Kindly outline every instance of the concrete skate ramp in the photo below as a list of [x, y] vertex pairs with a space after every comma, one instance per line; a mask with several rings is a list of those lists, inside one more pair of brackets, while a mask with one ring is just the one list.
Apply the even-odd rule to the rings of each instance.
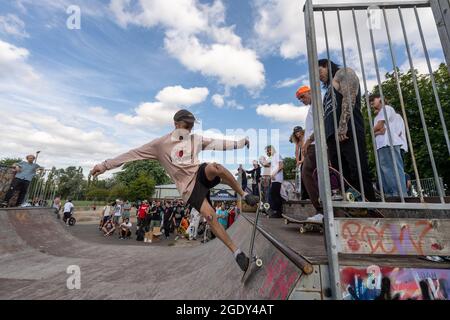
[[[287, 299], [303, 273], [312, 270], [309, 263], [260, 230], [257, 234], [255, 244], [256, 252], [264, 261], [263, 267], [254, 271], [245, 283], [241, 283], [242, 273], [235, 262], [232, 255], [220, 241], [214, 240], [206, 244], [190, 248], [153, 246], [128, 246], [95, 244], [84, 241], [70, 234], [66, 228], [50, 209], [0, 209], [0, 299], [255, 299]], [[243, 250], [247, 250], [252, 229], [251, 218], [241, 216], [228, 231], [231, 237]], [[67, 273], [67, 268], [72, 265], [79, 266], [81, 271], [81, 289], [67, 289], [67, 279], [72, 275]]]

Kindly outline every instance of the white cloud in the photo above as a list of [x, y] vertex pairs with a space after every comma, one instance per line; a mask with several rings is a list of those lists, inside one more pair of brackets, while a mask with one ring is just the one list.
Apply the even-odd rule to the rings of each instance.
[[225, 26], [225, 7], [221, 1], [217, 0], [210, 4], [202, 4], [196, 0], [183, 0], [171, 1], [163, 0], [147, 1], [141, 0], [132, 3], [128, 0], [111, 0], [110, 9], [114, 13], [117, 23], [123, 27], [132, 24], [148, 28], [160, 26], [165, 30], [165, 48], [169, 54], [175, 58], [189, 70], [195, 72], [199, 72], [205, 76], [215, 78], [220, 83], [227, 87], [233, 87], [242, 86], [251, 91], [257, 91], [263, 88], [265, 84], [265, 73], [264, 66], [260, 61], [255, 51], [244, 47], [240, 37], [235, 34], [234, 26]]
[[213, 104], [217, 107], [221, 108], [222, 107], [223, 107], [225, 102], [224, 101], [224, 95], [214, 94], [211, 99]]
[[104, 116], [108, 114], [108, 110], [100, 106], [95, 106], [97, 107], [92, 107], [88, 109], [89, 112], [95, 115]]
[[189, 107], [202, 102], [205, 101], [209, 93], [208, 88], [196, 88], [186, 89], [180, 86], [174, 86], [162, 89], [156, 96], [156, 102], [148, 102], [140, 104], [135, 110], [135, 115], [129, 115], [120, 113], [115, 116], [115, 119], [121, 122], [130, 125], [143, 126], [158, 128], [168, 125], [173, 122], [173, 115], [182, 107]]
[[25, 38], [29, 37], [29, 36], [25, 29], [25, 24], [20, 18], [13, 14], [6, 14], [8, 15], [0, 16], [0, 32], [6, 34], [21, 38]]
[[30, 83], [39, 79], [38, 75], [32, 67], [26, 62], [29, 56], [29, 52], [26, 48], [21, 48], [7, 42], [0, 40], [0, 73], [2, 77], [0, 84], [0, 90], [4, 89], [7, 86], [16, 85], [18, 82], [23, 83]]
[[273, 120], [278, 122], [293, 123], [304, 123], [308, 112], [308, 108], [304, 107], [298, 107], [292, 104], [265, 104], [263, 105], [259, 105], [256, 109], [257, 114]]
[[[259, 53], [265, 53], [277, 55], [287, 59], [302, 58], [307, 57], [306, 37], [304, 15], [300, 8], [303, 8], [304, 1], [299, 2], [287, 0], [254, 0], [257, 16], [254, 27], [256, 38], [254, 45]], [[370, 90], [376, 78], [376, 73], [367, 20], [367, 12], [363, 10], [355, 12], [361, 44], [362, 53], [366, 75]], [[341, 11], [342, 32], [347, 65], [355, 70], [362, 80], [362, 75], [352, 15], [351, 11]], [[431, 55], [443, 61], [441, 46], [432, 12], [429, 8], [419, 8], [418, 11], [427, 47]], [[397, 57], [397, 64], [404, 69], [406, 59], [406, 52], [400, 20], [397, 10], [386, 10], [391, 38]], [[382, 67], [380, 74], [383, 82], [385, 73], [392, 70], [386, 30], [383, 17], [380, 10], [380, 28], [374, 29], [374, 40], [377, 51], [378, 64]], [[336, 12], [326, 12], [325, 15], [331, 59], [338, 63], [343, 64], [337, 16]], [[409, 42], [413, 51], [423, 51], [423, 50], [413, 9], [402, 9]], [[326, 43], [322, 15], [319, 11], [315, 15], [316, 37], [319, 57], [326, 57]], [[313, 3], [343, 3], [337, 0], [330, 1], [318, 0]], [[424, 57], [416, 64], [423, 70]], [[405, 53], [401, 56], [399, 52]]]
[[203, 87], [201, 88], [198, 87], [194, 88], [186, 89], [180, 86], [170, 86], [172, 87], [167, 87], [162, 90], [156, 95], [156, 99], [161, 102], [167, 105], [174, 106], [189, 106], [204, 102], [209, 93], [209, 89]]
[[277, 81], [275, 85], [273, 85], [277, 88], [284, 88], [296, 86], [299, 86], [303, 84], [303, 82], [308, 81], [309, 77], [309, 75], [303, 75], [297, 78], [288, 78], [281, 80]]
[[244, 106], [243, 106], [239, 104], [234, 100], [230, 100], [226, 102], [227, 107], [239, 110], [244, 110]]

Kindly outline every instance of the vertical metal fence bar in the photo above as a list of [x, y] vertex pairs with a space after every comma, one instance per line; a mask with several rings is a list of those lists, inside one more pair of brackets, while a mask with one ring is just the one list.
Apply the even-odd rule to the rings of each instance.
[[443, 130], [446, 143], [449, 155], [450, 155], [450, 142], [448, 132], [443, 113], [441, 103], [437, 89], [436, 83], [431, 64], [430, 59], [423, 32], [420, 20], [418, 13], [417, 7], [414, 7], [414, 10], [416, 19], [421, 40], [422, 45], [428, 68], [432, 85], [434, 95], [441, 123]]
[[[351, 96], [350, 89], [347, 85], [347, 93], [350, 105], [350, 116], [351, 126], [356, 157], [358, 175], [360, 186], [360, 190], [361, 194], [362, 202], [366, 202], [364, 187], [362, 175], [360, 156], [357, 137], [356, 132], [356, 128], [354, 120], [354, 116], [353, 112], [354, 106], [352, 105], [352, 101]], [[346, 58], [343, 39], [342, 27], [341, 23], [340, 10], [337, 10], [338, 23], [340, 39], [342, 54], [344, 70], [347, 79], [347, 67]], [[355, 100], [356, 103], [356, 97]]]
[[[422, 125], [425, 136], [426, 144], [432, 167], [434, 178], [437, 184], [439, 179], [435, 162], [434, 157], [433, 151], [431, 145], [427, 126], [424, 115], [422, 103], [417, 81], [416, 71], [414, 68], [410, 47], [404, 21], [402, 12], [401, 7], [398, 7], [401, 25], [409, 62], [415, 91]], [[441, 203], [445, 203], [441, 188], [438, 185], [438, 190]]]
[[311, 0], [306, 0], [305, 7], [305, 27], [308, 56], [309, 72], [313, 103], [314, 133], [316, 142], [315, 146], [318, 165], [319, 185], [319, 189], [324, 211], [324, 225], [328, 260], [331, 290], [333, 299], [342, 299], [342, 294], [340, 288], [340, 280], [338, 254], [336, 234], [335, 230], [333, 208], [331, 198], [331, 193], [330, 180], [328, 170], [328, 158], [326, 148], [326, 143], [323, 113], [324, 113], [321, 94], [318, 67], [317, 47], [314, 20], [314, 14]]
[[381, 198], [382, 202], [385, 202], [384, 190], [381, 179], [381, 173], [378, 156], [376, 148], [376, 142], [373, 127], [373, 122], [369, 100], [369, 93], [367, 88], [367, 84], [364, 63], [361, 47], [359, 32], [356, 19], [354, 7], [352, 10], [352, 14], [358, 50], [364, 88], [366, 104], [369, 122], [371, 136], [376, 166], [378, 185], [379, 183]]
[[[336, 111], [336, 99], [334, 89], [332, 85], [332, 80], [330, 80], [331, 92], [333, 108], [334, 134], [335, 140], [338, 157], [338, 167], [340, 174], [339, 173], [341, 190], [342, 197], [344, 197], [346, 191], [345, 190], [344, 178], [342, 164], [342, 159], [341, 155], [339, 139], [338, 134], [338, 127]], [[324, 10], [322, 10], [322, 17], [324, 29], [324, 33], [326, 45], [327, 56], [328, 62], [328, 66], [329, 78], [331, 78], [331, 58], [329, 46], [327, 27]]]
[[[395, 159], [394, 148], [392, 138], [392, 131], [390, 127], [389, 120], [387, 116], [387, 112], [385, 106], [384, 96], [382, 87], [376, 50], [374, 38], [373, 33], [372, 26], [370, 26], [369, 31], [374, 61], [376, 74], [381, 98], [383, 112], [389, 140], [389, 144], [390, 152], [394, 169], [395, 179], [396, 177], [396, 182], [399, 194], [400, 194], [401, 202], [404, 202], [404, 197], [399, 174]], [[370, 22], [370, 13], [371, 12], [367, 11], [367, 15]]]
[[[419, 190], [421, 189], [420, 182], [420, 178], [415, 157], [414, 148], [413, 150], [412, 140], [410, 135], [409, 124], [405, 108], [404, 100], [398, 72], [397, 64], [395, 55], [392, 44], [389, 24], [388, 22], [385, 8], [383, 8], [383, 14], [386, 30], [390, 52], [394, 73], [395, 78], [397, 86], [403, 118], [404, 119], [408, 145], [409, 147], [409, 152], [411, 153], [411, 157], [413, 168], [418, 184]], [[423, 195], [421, 191], [419, 191], [419, 194], [421, 202], [424, 202]]]

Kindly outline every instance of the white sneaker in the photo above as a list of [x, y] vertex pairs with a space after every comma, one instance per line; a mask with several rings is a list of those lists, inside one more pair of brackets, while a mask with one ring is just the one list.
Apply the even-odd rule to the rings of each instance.
[[433, 262], [444, 262], [445, 260], [439, 256], [426, 256], [426, 259]]
[[314, 222], [318, 222], [322, 223], [324, 218], [323, 214], [319, 213], [311, 217], [307, 218], [307, 221]]

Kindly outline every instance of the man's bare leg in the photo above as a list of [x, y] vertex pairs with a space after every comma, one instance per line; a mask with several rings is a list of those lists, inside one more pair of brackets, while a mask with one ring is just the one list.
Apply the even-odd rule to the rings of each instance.
[[205, 168], [205, 172], [208, 179], [208, 180], [212, 181], [217, 176], [221, 178], [224, 183], [228, 185], [236, 192], [242, 197], [244, 196], [244, 191], [241, 186], [231, 173], [224, 167], [222, 165], [215, 163], [209, 163]]
[[200, 212], [210, 226], [212, 231], [216, 237], [220, 239], [233, 253], [237, 250], [237, 246], [233, 242], [223, 227], [218, 221], [215, 211], [205, 198], [200, 209]]

